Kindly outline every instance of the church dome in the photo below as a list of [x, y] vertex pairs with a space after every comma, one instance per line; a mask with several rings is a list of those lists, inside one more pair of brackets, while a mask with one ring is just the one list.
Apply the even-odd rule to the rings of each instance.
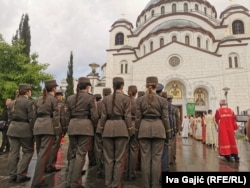
[[152, 33], [156, 32], [160, 30], [167, 29], [175, 27], [183, 28], [184, 27], [201, 28], [201, 26], [191, 21], [183, 19], [174, 19], [176, 20], [172, 20], [164, 22], [158, 25], [152, 29], [150, 33]]
[[121, 18], [117, 20], [111, 25], [114, 26], [117, 24], [122, 23], [128, 24], [132, 29], [133, 27], [133, 26], [131, 22], [124, 18]]
[[146, 6], [144, 9], [147, 9], [148, 7], [161, 1], [162, 0], [150, 0], [150, 1]]
[[248, 11], [249, 10], [245, 7], [239, 4], [235, 4], [228, 6], [225, 10], [221, 12], [220, 17], [221, 19], [223, 15], [227, 12], [231, 10], [240, 9], [244, 11]]

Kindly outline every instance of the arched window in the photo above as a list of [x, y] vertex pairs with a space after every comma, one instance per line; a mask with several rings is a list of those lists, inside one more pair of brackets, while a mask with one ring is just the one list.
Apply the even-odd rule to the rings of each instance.
[[150, 52], [154, 51], [153, 50], [153, 41], [151, 41], [150, 44]]
[[186, 3], [184, 3], [184, 12], [187, 12], [188, 10], [188, 4]]
[[164, 45], [164, 38], [161, 38], [160, 41], [160, 47], [163, 47]]
[[128, 73], [128, 64], [125, 64], [125, 73]]
[[210, 41], [206, 40], [206, 50], [209, 50], [209, 42]]
[[233, 58], [229, 57], [229, 68], [232, 68], [232, 59]]
[[200, 37], [197, 37], [197, 47], [200, 48], [201, 46], [201, 41]]
[[207, 8], [205, 6], [204, 10], [204, 14], [207, 15]]
[[151, 17], [153, 17], [155, 13], [153, 9], [151, 12]]
[[189, 36], [185, 36], [185, 43], [186, 45], [190, 45], [190, 40]]
[[144, 44], [143, 49], [144, 56], [146, 53], [146, 46]]
[[146, 14], [144, 17], [144, 21], [146, 24], [147, 19]]
[[172, 41], [177, 41], [177, 37], [175, 36], [173, 36], [172, 39]]
[[199, 9], [198, 4], [195, 4], [195, 10], [198, 11]]
[[234, 58], [235, 68], [238, 68], [238, 59], [236, 55]]
[[115, 41], [115, 45], [123, 45], [124, 43], [124, 34], [122, 33], [118, 33], [117, 35], [116, 33]]
[[232, 26], [233, 30], [233, 34], [244, 34], [244, 23], [242, 21], [238, 20], [237, 20], [233, 22]]
[[121, 75], [123, 72], [123, 64], [121, 64]]
[[165, 7], [163, 5], [161, 8], [161, 15], [164, 15], [165, 13]]
[[176, 4], [172, 4], [172, 13], [176, 13]]
[[229, 63], [228, 61], [229, 64], [229, 68], [239, 68], [240, 64], [239, 63], [239, 58], [238, 54], [234, 53], [230, 53], [232, 54], [229, 54], [228, 59]]

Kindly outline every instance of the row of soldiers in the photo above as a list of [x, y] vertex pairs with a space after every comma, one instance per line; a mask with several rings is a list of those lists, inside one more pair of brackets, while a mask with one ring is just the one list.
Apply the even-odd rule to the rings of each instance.
[[[134, 84], [128, 87], [128, 95], [123, 93], [124, 80], [120, 77], [113, 78], [113, 94], [110, 88], [103, 88], [103, 98], [99, 95], [93, 95], [89, 93], [91, 86], [90, 80], [85, 77], [78, 78], [77, 92], [67, 98], [67, 102], [64, 104], [61, 99], [55, 98], [57, 84], [55, 80], [49, 80], [45, 81], [45, 87], [43, 91], [43, 95], [34, 101], [30, 100], [31, 94], [31, 88], [29, 84], [19, 84], [19, 97], [10, 104], [9, 118], [10, 122], [8, 132], [11, 148], [9, 159], [9, 168], [10, 182], [23, 182], [31, 180], [27, 175], [28, 166], [34, 151], [34, 142], [36, 142], [37, 161], [32, 184], [32, 187], [46, 187], [47, 185], [44, 180], [44, 172], [50, 172], [59, 171], [55, 167], [57, 154], [62, 136], [67, 133], [69, 137], [68, 160], [68, 166], [66, 179], [68, 188], [82, 187], [81, 177], [82, 169], [85, 164], [86, 155], [93, 145], [97, 164], [97, 177], [105, 177], [105, 187], [121, 187], [121, 178], [125, 172], [128, 180], [134, 180], [136, 177], [136, 164], [140, 160], [144, 187], [154, 187], [159, 186], [160, 175], [161, 171], [169, 171], [169, 165], [175, 161], [176, 157], [176, 139], [177, 129], [179, 122], [179, 111], [172, 104], [172, 96], [167, 96], [163, 89], [162, 84], [158, 84], [158, 78], [153, 76], [146, 79], [146, 91], [144, 95], [139, 97], [140, 92], [137, 93], [137, 88]], [[23, 157], [19, 159], [20, 146], [22, 147]], [[158, 168], [162, 163], [162, 169]]]

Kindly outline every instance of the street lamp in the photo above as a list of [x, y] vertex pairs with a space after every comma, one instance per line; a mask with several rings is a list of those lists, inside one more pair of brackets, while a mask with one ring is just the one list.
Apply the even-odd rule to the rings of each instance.
[[100, 65], [96, 63], [92, 63], [88, 65], [91, 67], [92, 71], [92, 77], [93, 75], [92, 81], [92, 85], [91, 89], [92, 95], [94, 91], [94, 79], [96, 74], [96, 70]]
[[231, 88], [225, 87], [222, 89], [224, 92], [224, 93], [226, 101], [227, 107], [228, 105], [228, 103], [227, 100], [228, 102], [227, 98], [228, 92], [230, 89]]

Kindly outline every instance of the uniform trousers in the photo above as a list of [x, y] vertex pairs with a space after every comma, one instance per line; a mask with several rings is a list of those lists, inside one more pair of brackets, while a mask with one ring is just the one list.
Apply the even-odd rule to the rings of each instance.
[[172, 165], [175, 161], [176, 157], [176, 136], [173, 136], [173, 137], [171, 141], [171, 158], [170, 161]]
[[54, 135], [35, 135], [35, 138], [37, 150], [37, 161], [34, 174], [32, 185], [34, 186], [38, 186], [44, 183], [44, 174], [47, 162], [50, 154], [54, 139]]
[[93, 136], [92, 139], [90, 147], [88, 152], [89, 164], [91, 166], [95, 166], [96, 162], [95, 155], [95, 151], [94, 153], [95, 149], [94, 146], [95, 140], [94, 142], [95, 139]]
[[[9, 136], [9, 140], [11, 148], [10, 151], [8, 158], [8, 163], [10, 179], [20, 178], [24, 176], [27, 176], [28, 168], [34, 152], [34, 144], [33, 139], [32, 137], [26, 138], [15, 137]], [[21, 158], [20, 157], [20, 150], [22, 147], [22, 152], [23, 154]]]
[[88, 152], [91, 145], [92, 139], [93, 141], [93, 136], [79, 135], [69, 135], [69, 141], [71, 153], [70, 157], [69, 166], [67, 177], [67, 183], [70, 188], [76, 188], [81, 186], [82, 182], [82, 171], [84, 164], [85, 166], [87, 152]]
[[135, 136], [133, 135], [134, 136], [130, 137], [128, 144], [127, 153], [126, 170], [126, 174], [127, 172], [128, 179], [135, 177], [136, 173], [136, 166], [138, 159], [138, 155], [139, 145], [137, 140]]
[[47, 166], [46, 165], [47, 170], [54, 169], [57, 161], [57, 156], [60, 146], [60, 145], [62, 138], [62, 134], [54, 136], [54, 140], [53, 143], [49, 157], [48, 161]]
[[142, 177], [143, 187], [146, 188], [159, 188], [159, 183], [161, 172], [161, 164], [163, 149], [165, 140], [161, 138], [140, 138], [139, 140], [141, 155], [141, 167]]
[[169, 159], [169, 145], [166, 143], [164, 143], [164, 145], [162, 157], [162, 165], [161, 163], [162, 172], [165, 172], [169, 171], [169, 162], [170, 164]]
[[103, 146], [102, 135], [100, 133], [96, 133], [95, 136], [95, 145], [94, 143], [95, 149], [95, 155], [97, 166], [97, 174], [100, 176], [104, 176], [104, 163], [103, 150]]
[[126, 150], [128, 139], [127, 137], [103, 137], [103, 149], [105, 168], [105, 186], [111, 188], [116, 188], [121, 186], [121, 181], [124, 170], [125, 163], [126, 157]]

